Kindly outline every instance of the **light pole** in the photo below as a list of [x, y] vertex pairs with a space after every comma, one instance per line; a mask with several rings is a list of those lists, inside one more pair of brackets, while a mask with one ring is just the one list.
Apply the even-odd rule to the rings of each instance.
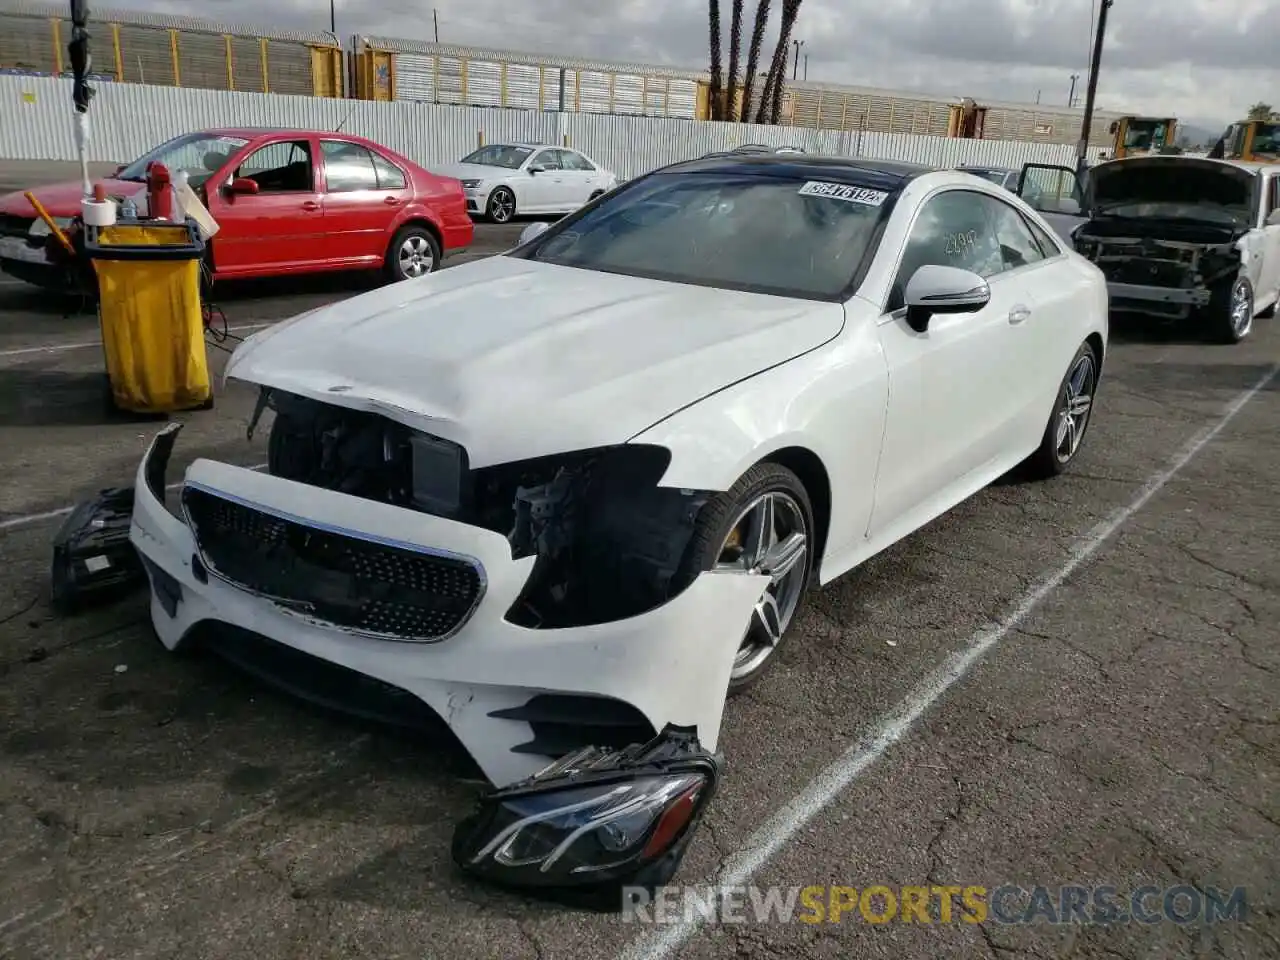
[[330, 0], [329, 4], [330, 10], [330, 32], [336, 36], [336, 13], [335, 4], [336, 0]]
[[1087, 152], [1095, 103], [1098, 77], [1104, 41], [1108, 11], [1115, 0], [1100, 0], [1096, 34], [1086, 94], [1086, 101], [1080, 139], [1078, 146], [1077, 167], [1082, 173], [1087, 166]]
[[793, 81], [797, 79], [799, 68], [801, 49], [806, 42], [803, 40], [795, 40], [793, 42], [795, 50], [795, 57], [793, 65]]
[[1070, 79], [1071, 83], [1068, 101], [1068, 107], [1070, 108], [1074, 106], [1075, 100], [1075, 91], [1077, 83], [1079, 79], [1079, 74], [1071, 74]]

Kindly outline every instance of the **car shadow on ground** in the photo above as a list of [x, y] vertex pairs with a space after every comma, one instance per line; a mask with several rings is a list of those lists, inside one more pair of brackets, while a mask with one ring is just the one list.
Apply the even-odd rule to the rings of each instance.
[[55, 842], [74, 832], [89, 832], [76, 816], [77, 804], [103, 793], [127, 798], [97, 830], [117, 843], [200, 843], [232, 833], [269, 812], [273, 833], [305, 840], [335, 822], [392, 835], [397, 840], [350, 860], [342, 875], [313, 882], [290, 874], [291, 898], [351, 902], [387, 909], [414, 910], [433, 897], [465, 901], [512, 915], [564, 909], [565, 904], [531, 902], [518, 893], [495, 889], [465, 876], [452, 861], [453, 829], [490, 786], [442, 720], [404, 727], [355, 717], [284, 693], [206, 650], [170, 654], [152, 636], [142, 591], [77, 614], [55, 614], [44, 597], [0, 621], [0, 676], [9, 688], [9, 721], [0, 736], [0, 765], [15, 777], [42, 784], [34, 815]]

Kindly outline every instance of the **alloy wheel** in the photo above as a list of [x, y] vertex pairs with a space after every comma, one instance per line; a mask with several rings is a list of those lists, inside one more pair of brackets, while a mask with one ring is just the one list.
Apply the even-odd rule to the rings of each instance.
[[785, 492], [775, 491], [760, 495], [739, 514], [721, 548], [715, 569], [724, 572], [740, 572], [769, 575], [770, 583], [756, 604], [733, 664], [731, 683], [758, 671], [773, 653], [785, 634], [803, 596], [807, 574], [808, 531], [804, 513], [797, 501]]
[[497, 223], [505, 223], [511, 220], [514, 214], [515, 202], [514, 196], [507, 190], [501, 188], [492, 195], [489, 204], [490, 217]]
[[428, 239], [420, 235], [413, 235], [406, 238], [401, 245], [398, 254], [399, 271], [404, 278], [415, 278], [424, 276], [432, 271], [434, 267], [434, 253]]
[[1251, 328], [1253, 316], [1253, 300], [1249, 284], [1242, 279], [1237, 281], [1232, 290], [1230, 309], [1230, 321], [1232, 330], [1237, 338], [1243, 338]]
[[1086, 429], [1091, 413], [1097, 377], [1094, 359], [1090, 353], [1086, 353], [1078, 358], [1066, 380], [1058, 412], [1058, 423], [1055, 436], [1055, 454], [1059, 462], [1064, 464], [1070, 461], [1078, 450]]

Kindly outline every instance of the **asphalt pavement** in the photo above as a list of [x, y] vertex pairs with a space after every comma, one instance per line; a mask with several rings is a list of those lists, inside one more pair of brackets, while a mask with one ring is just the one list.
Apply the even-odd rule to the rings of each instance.
[[[1239, 347], [1207, 346], [1185, 330], [1117, 325], [1086, 446], [1069, 475], [1041, 484], [1002, 481], [817, 594], [768, 678], [727, 708], [722, 741], [728, 775], [678, 878], [686, 885], [752, 885], [760, 897], [812, 886], [802, 903], [858, 902], [839, 922], [697, 922], [672, 909], [658, 925], [552, 907], [478, 886], [457, 876], [447, 854], [452, 828], [480, 790], [456, 749], [315, 711], [204, 658], [173, 658], [150, 635], [142, 597], [69, 617], [48, 608], [49, 543], [67, 506], [100, 487], [128, 482], [157, 424], [104, 422], [99, 399], [102, 360], [93, 318], [0, 278], [0, 577], [0, 825], [0, 956], [19, 958], [245, 958], [565, 958], [1027, 958], [1263, 958], [1280, 956], [1280, 684], [1280, 448], [1280, 330], [1268, 319]], [[1012, 922], [1016, 896], [982, 920], [870, 922], [888, 909], [883, 890], [860, 903], [867, 887], [886, 886], [898, 903], [908, 887], [1045, 888], [1054, 907], [1067, 886], [1141, 893], [1158, 923]], [[358, 276], [239, 287], [218, 296], [233, 330], [245, 331], [368, 288]], [[172, 477], [195, 455], [260, 464], [263, 443], [244, 439], [252, 396], [233, 384], [210, 411], [186, 415]], [[1216, 924], [1160, 918], [1240, 887], [1246, 908]], [[503, 250], [519, 228], [480, 227], [478, 252]], [[0, 172], [0, 186], [30, 173]]]

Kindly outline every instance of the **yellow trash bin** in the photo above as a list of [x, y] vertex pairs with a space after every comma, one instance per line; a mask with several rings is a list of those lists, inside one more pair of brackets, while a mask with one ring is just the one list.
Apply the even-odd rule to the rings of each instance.
[[211, 407], [213, 397], [205, 342], [200, 291], [200, 261], [205, 247], [193, 224], [143, 222], [101, 227], [85, 238], [85, 249], [98, 278], [101, 333], [112, 401], [117, 408], [137, 413], [164, 413]]

